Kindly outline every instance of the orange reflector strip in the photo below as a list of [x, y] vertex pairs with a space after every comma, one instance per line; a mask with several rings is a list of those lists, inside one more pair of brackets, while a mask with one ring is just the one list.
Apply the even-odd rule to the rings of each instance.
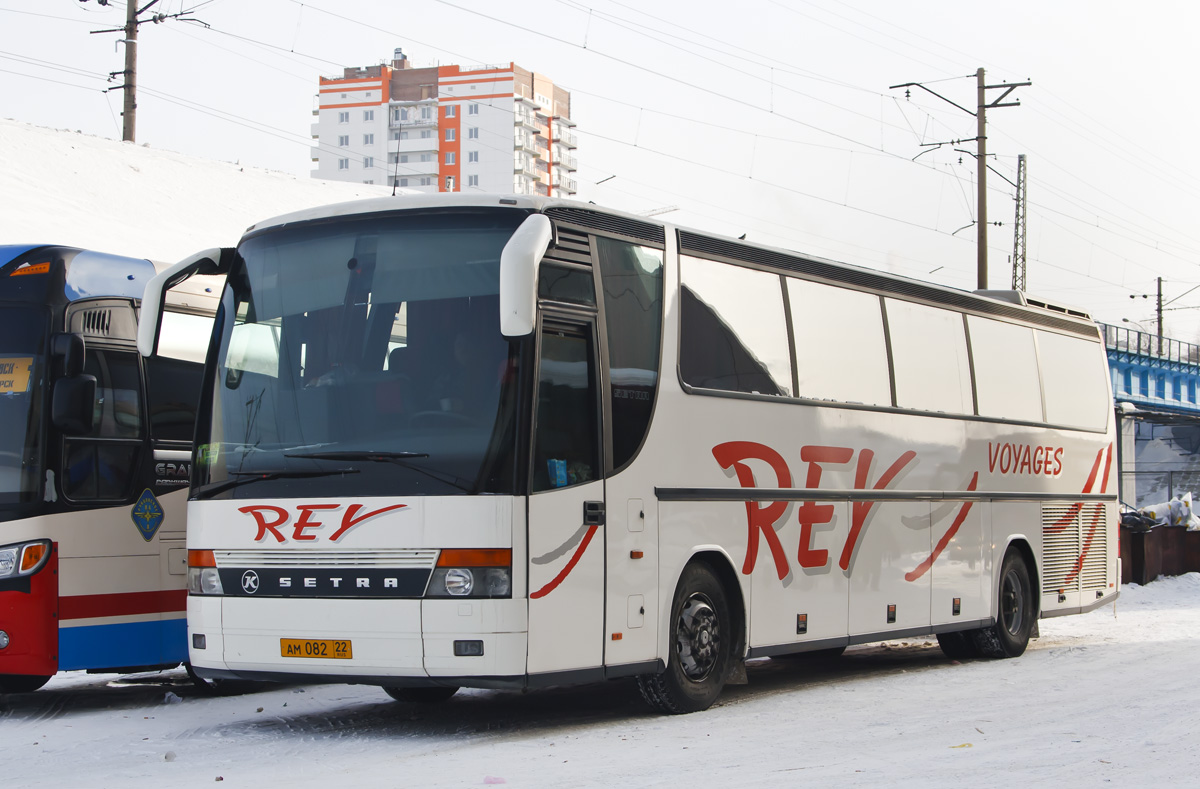
[[212, 550], [188, 550], [188, 567], [216, 567], [214, 554]]
[[504, 567], [511, 566], [511, 549], [442, 549], [436, 566], [443, 567]]
[[631, 550], [630, 555], [630, 559], [641, 559], [644, 555], [643, 551], [637, 550]]
[[622, 640], [623, 634], [619, 632], [610, 634], [613, 641], [617, 641]]
[[20, 565], [20, 571], [25, 572], [29, 571], [36, 567], [49, 550], [48, 546], [43, 543], [35, 543], [30, 545], [26, 546], [22, 554]]
[[11, 272], [10, 276], [17, 276], [35, 274], [44, 274], [50, 271], [50, 262], [41, 263], [25, 266]]

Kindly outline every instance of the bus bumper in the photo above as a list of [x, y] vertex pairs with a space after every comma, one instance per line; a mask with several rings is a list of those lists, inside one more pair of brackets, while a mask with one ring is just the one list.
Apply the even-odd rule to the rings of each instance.
[[[487, 687], [511, 685], [511, 678], [525, 675], [527, 645], [526, 602], [520, 599], [434, 600], [332, 600], [189, 596], [188, 634], [190, 662], [204, 676], [233, 676], [247, 678], [313, 680], [403, 685], [437, 684], [438, 680], [454, 678], [454, 684]], [[349, 657], [308, 656], [286, 647], [297, 640], [305, 642], [348, 642]]]

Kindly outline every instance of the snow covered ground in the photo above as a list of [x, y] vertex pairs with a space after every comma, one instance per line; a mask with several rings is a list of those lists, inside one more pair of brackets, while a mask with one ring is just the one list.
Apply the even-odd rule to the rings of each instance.
[[125, 677], [62, 674], [37, 693], [0, 698], [0, 783], [23, 787], [254, 787], [400, 787], [505, 785], [519, 787], [996, 786], [1196, 785], [1200, 722], [1200, 573], [1125, 588], [1117, 605], [1082, 616], [1044, 620], [1040, 637], [1019, 660], [954, 662], [943, 657], [935, 642], [924, 639], [853, 648], [837, 661], [759, 660], [749, 666], [750, 685], [730, 688], [707, 713], [662, 717], [645, 708], [630, 681], [535, 692], [463, 691], [442, 705], [417, 707], [391, 701], [379, 688], [360, 686], [267, 686], [238, 696], [207, 697], [191, 687], [182, 671]]
[[387, 187], [323, 181], [205, 159], [68, 131], [41, 128], [12, 120], [0, 119], [0, 244], [64, 244], [171, 263], [204, 248], [234, 245], [248, 225], [280, 214], [324, 204], [391, 194]]

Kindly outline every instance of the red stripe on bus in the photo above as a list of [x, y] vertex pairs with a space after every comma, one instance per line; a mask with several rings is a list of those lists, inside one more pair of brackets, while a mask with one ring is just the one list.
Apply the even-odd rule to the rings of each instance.
[[560, 585], [563, 580], [567, 577], [579, 561], [597, 530], [598, 525], [592, 525], [587, 532], [571, 558], [555, 578], [537, 591], [530, 594], [530, 599], [538, 599], [548, 594]]
[[186, 610], [187, 590], [166, 590], [162, 591], [91, 595], [82, 595], [61, 597], [59, 601], [59, 617], [61, 621], [102, 617], [125, 616], [142, 614], [183, 612]]

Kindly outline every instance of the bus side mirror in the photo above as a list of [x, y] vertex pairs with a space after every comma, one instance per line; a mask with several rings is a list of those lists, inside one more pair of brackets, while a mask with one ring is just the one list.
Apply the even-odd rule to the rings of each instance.
[[77, 376], [82, 372], [85, 359], [85, 342], [83, 336], [77, 333], [69, 334], [55, 334], [52, 339], [51, 351], [53, 356], [61, 362], [62, 376], [67, 377]]
[[521, 337], [532, 333], [535, 323], [539, 265], [548, 248], [553, 237], [553, 227], [549, 219], [543, 214], [532, 214], [520, 225], [506, 244], [500, 256], [500, 326], [502, 335], [506, 337]]
[[94, 423], [94, 406], [96, 394], [97, 381], [94, 376], [77, 374], [56, 380], [53, 386], [51, 402], [51, 419], [56, 428], [66, 435], [86, 435], [93, 431]]
[[157, 347], [162, 321], [162, 314], [167, 290], [197, 274], [206, 275], [226, 273], [237, 250], [231, 248], [212, 248], [194, 254], [154, 276], [147, 284], [143, 293], [138, 330], [137, 344], [139, 353], [147, 358], [153, 355]]

